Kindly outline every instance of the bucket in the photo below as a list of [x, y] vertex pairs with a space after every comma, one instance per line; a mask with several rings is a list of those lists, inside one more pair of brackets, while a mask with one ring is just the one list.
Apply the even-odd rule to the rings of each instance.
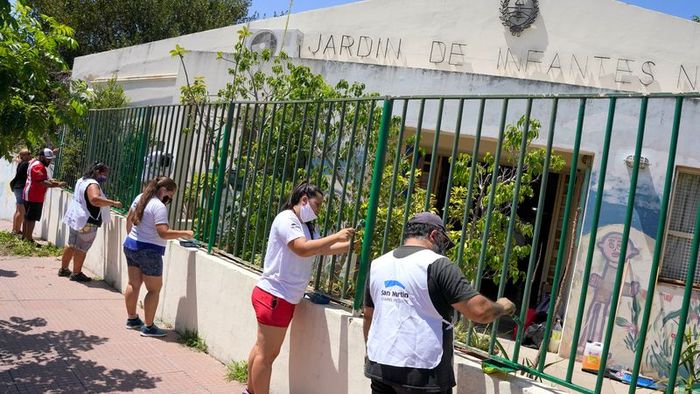
[[583, 356], [582, 370], [589, 372], [598, 373], [600, 365], [603, 343], [595, 342], [587, 342], [584, 349]]

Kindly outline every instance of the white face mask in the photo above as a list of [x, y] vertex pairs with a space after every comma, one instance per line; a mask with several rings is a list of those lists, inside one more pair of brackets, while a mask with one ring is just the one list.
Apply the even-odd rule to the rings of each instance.
[[300, 212], [300, 218], [302, 222], [307, 223], [313, 221], [317, 218], [317, 216], [313, 209], [311, 207], [309, 203], [308, 203], [301, 205]]

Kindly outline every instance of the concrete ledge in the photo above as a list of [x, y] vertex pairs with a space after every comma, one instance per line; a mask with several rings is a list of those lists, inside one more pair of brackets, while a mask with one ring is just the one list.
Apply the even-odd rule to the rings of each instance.
[[[259, 275], [231, 262], [195, 249], [182, 248], [177, 242], [169, 242], [164, 259], [164, 285], [156, 318], [173, 325], [177, 331], [196, 330], [208, 345], [210, 354], [222, 362], [246, 359], [257, 334], [257, 324], [250, 302], [250, 295]], [[365, 351], [362, 329], [362, 319], [355, 318], [346, 309], [331, 305], [316, 305], [304, 300], [298, 307], [286, 341], [273, 371], [272, 393], [355, 393], [362, 394], [369, 393], [369, 381], [362, 375]], [[113, 215], [98, 232], [97, 238], [87, 257], [85, 266], [112, 286], [123, 292], [127, 282], [126, 264], [121, 244], [126, 234], [125, 217]], [[455, 367], [458, 385], [456, 393], [549, 393], [558, 392], [549, 387], [518, 376], [482, 374], [479, 359], [468, 356], [455, 356]], [[37, 235], [62, 247], [67, 235], [67, 229], [61, 220], [71, 198], [70, 193], [52, 188], [47, 196], [45, 208], [46, 215], [37, 229]], [[146, 291], [142, 290], [141, 299]]]

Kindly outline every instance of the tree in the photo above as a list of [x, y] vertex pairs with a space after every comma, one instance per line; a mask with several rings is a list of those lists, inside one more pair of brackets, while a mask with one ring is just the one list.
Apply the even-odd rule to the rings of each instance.
[[89, 103], [90, 108], [93, 109], [120, 108], [128, 105], [129, 100], [125, 93], [123, 88], [117, 81], [115, 76], [103, 83], [93, 83], [93, 95]]
[[[71, 186], [90, 163], [85, 162], [85, 155], [88, 149], [89, 132], [84, 124], [74, 124], [65, 129], [62, 137], [61, 150], [57, 174]], [[88, 100], [87, 104], [90, 109], [101, 109], [127, 107], [128, 100], [122, 86], [116, 80], [116, 76], [104, 82], [100, 83], [93, 83], [93, 88], [87, 91]], [[113, 121], [106, 129], [115, 135], [113, 141], [118, 142], [125, 147], [130, 147], [134, 144], [133, 139], [118, 141], [122, 136], [121, 130], [129, 126]], [[134, 149], [125, 149], [125, 156], [116, 162], [118, 166], [131, 165], [131, 155]], [[123, 182], [125, 179], [115, 179], [115, 183]], [[112, 168], [117, 172], [120, 168]], [[98, 158], [99, 161], [105, 158]]]
[[35, 148], [42, 144], [50, 144], [56, 141], [58, 127], [62, 125], [80, 123], [85, 112], [88, 99], [86, 83], [70, 80], [70, 71], [60, 54], [61, 50], [76, 47], [72, 28], [58, 22], [54, 18], [34, 12], [20, 1], [16, 2], [12, 11], [8, 0], [0, 0], [0, 156], [9, 157], [14, 149], [20, 144]]
[[78, 47], [65, 49], [60, 51], [71, 65], [75, 57], [168, 38], [231, 25], [245, 20], [251, 0], [142, 0], [138, 1], [128, 0], [26, 0], [40, 12], [51, 16], [60, 22], [72, 26], [75, 30]]
[[700, 16], [694, 15], [696, 16], [692, 16], [691, 19], [692, 21], [700, 23]]

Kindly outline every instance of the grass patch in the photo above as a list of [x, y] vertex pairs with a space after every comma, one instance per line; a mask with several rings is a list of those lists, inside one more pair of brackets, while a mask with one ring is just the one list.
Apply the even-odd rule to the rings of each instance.
[[246, 383], [248, 379], [248, 361], [231, 361], [227, 366], [227, 372], [226, 377], [227, 381], [237, 381], [241, 383]]
[[32, 256], [41, 257], [56, 257], [62, 255], [63, 249], [50, 244], [37, 247], [32, 243], [22, 240], [11, 233], [6, 231], [0, 231], [0, 256], [23, 256], [28, 257]]
[[179, 336], [178, 342], [185, 346], [202, 352], [207, 353], [208, 347], [205, 341], [199, 336], [197, 331], [186, 330], [184, 333], [180, 333]]

